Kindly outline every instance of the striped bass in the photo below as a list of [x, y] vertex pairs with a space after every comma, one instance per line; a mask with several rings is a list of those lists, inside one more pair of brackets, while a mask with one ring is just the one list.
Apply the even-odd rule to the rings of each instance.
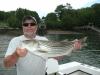
[[[22, 46], [24, 48], [25, 48], [30, 52], [37, 55], [44, 57], [54, 57], [66, 55], [68, 56], [71, 55], [71, 54], [75, 49], [73, 45], [75, 44], [73, 43], [77, 40], [71, 41], [65, 41], [67, 40], [59, 41], [53, 41], [47, 40], [49, 41], [43, 40], [37, 40], [33, 39], [35, 40], [27, 40], [23, 41]], [[85, 46], [86, 42], [85, 44], [87, 37], [86, 37], [79, 39], [80, 43], [81, 41], [82, 47]]]

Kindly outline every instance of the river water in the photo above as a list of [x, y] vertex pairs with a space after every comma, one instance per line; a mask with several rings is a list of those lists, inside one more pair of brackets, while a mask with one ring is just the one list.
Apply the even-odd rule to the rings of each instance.
[[49, 35], [48, 38], [52, 40], [62, 40], [68, 38], [68, 40], [72, 40], [78, 38], [78, 39], [83, 37], [87, 36], [87, 42], [86, 40], [87, 46], [83, 48], [77, 52], [72, 53], [72, 55], [70, 56], [64, 56], [64, 59], [59, 61], [59, 65], [60, 64], [68, 62], [75, 61], [83, 63], [88, 64], [92, 66], [99, 67], [100, 69], [100, 33], [95, 32], [91, 31], [86, 32], [88, 33], [84, 32], [81, 33], [83, 34], [68, 34], [64, 35], [66, 34], [62, 35], [64, 34], [59, 35], [59, 34], [56, 35], [52, 34], [54, 35]]
[[[79, 51], [72, 53], [72, 55], [70, 56], [64, 56], [63, 60], [61, 60], [60, 59], [59, 64], [61, 64], [73, 61], [82, 62], [80, 63], [88, 64], [92, 66], [94, 66], [100, 68], [100, 33], [95, 32], [91, 31], [87, 32], [89, 33], [83, 32], [81, 33], [83, 34], [63, 34], [65, 35], [61, 34], [50, 34], [45, 36], [50, 40], [65, 40], [63, 39], [73, 40], [77, 38], [78, 38], [78, 39], [86, 36], [88, 37], [86, 43], [87, 41], [87, 46], [83, 48]], [[5, 75], [4, 72], [7, 73], [10, 73], [8, 74], [7, 75], [12, 75], [16, 73], [13, 67], [11, 70], [12, 70], [12, 74], [11, 72], [10, 74], [11, 71], [7, 70], [3, 67], [3, 58], [6, 51], [8, 45], [10, 41], [13, 37], [17, 36], [19, 35], [11, 34], [0, 34], [0, 75]]]

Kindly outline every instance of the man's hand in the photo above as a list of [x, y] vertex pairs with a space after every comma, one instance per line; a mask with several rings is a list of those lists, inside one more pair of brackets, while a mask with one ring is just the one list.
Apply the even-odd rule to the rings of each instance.
[[8, 55], [8, 56], [4, 58], [4, 66], [7, 68], [15, 65], [19, 57], [23, 57], [26, 56], [26, 55], [28, 51], [24, 48], [23, 49], [21, 48], [16, 48], [16, 50], [12, 55]]
[[79, 40], [75, 40], [74, 43], [74, 45], [73, 45], [75, 49], [81, 49], [82, 47], [82, 45], [80, 41]]
[[26, 56], [27, 52], [28, 52], [26, 48], [16, 48], [16, 53], [19, 57], [23, 57]]

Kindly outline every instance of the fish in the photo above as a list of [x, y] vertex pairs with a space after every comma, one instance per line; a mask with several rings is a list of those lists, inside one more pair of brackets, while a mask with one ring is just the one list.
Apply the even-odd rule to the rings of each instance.
[[[39, 40], [33, 39], [31, 40], [24, 40], [22, 43], [22, 47], [27, 49], [30, 53], [35, 54], [39, 56], [48, 58], [52, 57], [63, 56], [65, 55], [70, 56], [71, 54], [75, 49], [73, 45], [75, 44], [73, 43], [79, 39], [72, 40], [74, 41], [69, 41], [65, 39], [65, 40], [60, 41], [46, 40]], [[84, 37], [78, 40], [81, 42], [83, 48], [86, 44], [87, 37]]]

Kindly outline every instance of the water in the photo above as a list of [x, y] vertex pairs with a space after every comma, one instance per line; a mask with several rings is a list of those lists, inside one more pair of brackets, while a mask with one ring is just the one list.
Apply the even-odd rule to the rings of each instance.
[[77, 34], [68, 34], [64, 35], [66, 34], [62, 35], [63, 34], [59, 35], [58, 34], [56, 35], [52, 35], [46, 36], [51, 40], [63, 40], [67, 38], [69, 39], [67, 40], [72, 40], [77, 38], [81, 38], [87, 36], [88, 37], [86, 43], [87, 41], [87, 45], [89, 45], [85, 47], [80, 50], [80, 51], [72, 53], [72, 55], [68, 57], [69, 56], [64, 56], [63, 60], [61, 60], [60, 59], [59, 64], [67, 63], [68, 62], [75, 61], [83, 63], [88, 64], [92, 66], [99, 67], [100, 69], [100, 32], [99, 34], [95, 32], [91, 31], [87, 32], [89, 33]]
[[8, 46], [9, 42], [15, 35], [10, 35], [4, 34], [0, 34], [0, 75], [16, 75], [16, 71], [14, 67], [9, 69], [5, 69], [3, 65], [3, 61], [4, 55]]
[[[83, 32], [83, 34], [70, 34], [62, 35], [64, 34], [59, 35], [59, 34], [54, 35], [54, 34], [49, 35], [45, 36], [50, 40], [65, 40], [63, 39], [73, 40], [77, 38], [78, 38], [78, 39], [86, 36], [88, 37], [87, 42], [88, 46], [83, 48], [79, 51], [72, 53], [72, 55], [70, 56], [64, 56], [63, 60], [61, 60], [60, 59], [59, 64], [67, 63], [68, 62], [75, 61], [87, 64], [100, 68], [100, 32], [99, 34], [95, 32], [91, 31], [88, 31], [88, 33]], [[0, 34], [0, 75], [16, 75], [16, 73], [15, 68], [11, 68], [9, 71], [9, 69], [5, 69], [3, 66], [3, 58], [6, 50], [9, 43], [9, 41], [14, 37], [19, 35], [13, 35], [9, 34], [11, 35], [4, 34]]]

